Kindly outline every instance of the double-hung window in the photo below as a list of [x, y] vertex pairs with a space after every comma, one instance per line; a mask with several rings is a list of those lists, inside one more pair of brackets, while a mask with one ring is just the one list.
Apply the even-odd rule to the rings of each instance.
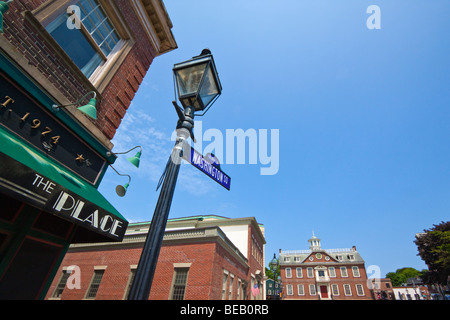
[[88, 79], [98, 67], [105, 63], [109, 56], [118, 46], [120, 39], [119, 35], [97, 0], [81, 0], [68, 8], [69, 13], [65, 12], [46, 26], [46, 29], [71, 59]]

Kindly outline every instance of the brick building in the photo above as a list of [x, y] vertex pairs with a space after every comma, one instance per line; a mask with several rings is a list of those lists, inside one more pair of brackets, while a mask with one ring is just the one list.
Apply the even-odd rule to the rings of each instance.
[[[243, 300], [263, 299], [264, 246], [265, 242], [263, 226], [257, 223], [255, 218], [228, 218], [217, 216], [195, 216], [168, 220], [165, 234], [153, 281], [149, 299], [154, 300]], [[76, 244], [71, 246], [48, 292], [47, 299], [77, 300], [85, 299], [108, 300], [126, 300], [149, 227], [149, 222], [130, 224], [122, 242]], [[259, 294], [251, 290], [256, 285], [259, 289]]]
[[388, 278], [373, 278], [369, 280], [371, 293], [374, 300], [395, 300], [395, 296], [393, 291], [393, 287], [390, 279]]
[[[177, 47], [171, 31], [172, 24], [161, 0], [22, 0], [6, 3], [1, 0], [0, 62], [0, 184], [0, 299], [36, 299], [43, 298], [70, 244], [91, 241], [121, 241], [128, 222], [97, 190], [108, 165], [114, 163], [116, 156], [110, 153], [113, 146], [111, 141], [154, 58]], [[79, 106], [90, 107], [89, 113]]]
[[320, 239], [314, 236], [308, 240], [310, 246], [310, 250], [290, 251], [282, 251], [280, 248], [279, 260], [281, 276], [283, 287], [283, 299], [290, 300], [367, 300], [372, 299], [370, 291], [367, 286], [367, 276], [365, 268], [364, 261], [354, 246], [350, 249], [322, 249]]

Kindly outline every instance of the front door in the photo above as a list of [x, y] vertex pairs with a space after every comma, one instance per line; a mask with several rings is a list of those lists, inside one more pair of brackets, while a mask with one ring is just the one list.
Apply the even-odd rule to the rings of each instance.
[[328, 295], [327, 286], [321, 285], [320, 287], [321, 297], [324, 298], [328, 298]]

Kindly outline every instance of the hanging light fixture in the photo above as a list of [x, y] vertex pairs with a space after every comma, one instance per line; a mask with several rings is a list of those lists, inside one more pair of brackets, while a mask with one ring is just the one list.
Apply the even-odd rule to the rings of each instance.
[[123, 176], [127, 176], [129, 180], [128, 181], [125, 185], [117, 185], [116, 188], [116, 194], [121, 197], [125, 196], [126, 193], [129, 186], [131, 182], [131, 176], [126, 174], [122, 174], [117, 171], [111, 164], [110, 166], [118, 175]]
[[3, 17], [5, 12], [9, 9], [9, 3], [10, 3], [13, 1], [11, 0], [7, 1], [0, 1], [0, 32], [3, 33], [3, 25], [4, 17]]
[[[136, 154], [135, 156], [127, 158], [127, 162], [128, 161], [136, 167], [139, 168], [140, 161], [140, 157], [142, 153], [142, 147], [140, 146], [135, 146], [129, 150], [122, 152], [115, 153], [111, 151], [109, 151], [105, 154], [109, 157], [113, 155], [121, 154], [125, 154], [137, 148], [141, 148], [140, 149]], [[116, 194], [121, 197], [125, 196], [126, 193], [131, 181], [131, 176], [126, 174], [120, 174], [110, 163], [110, 166], [118, 175], [123, 176], [127, 176], [129, 179], [128, 183], [124, 185], [117, 185], [116, 188]]]
[[54, 104], [52, 107], [55, 112], [59, 111], [62, 108], [66, 108], [64, 107], [75, 105], [79, 105], [88, 95], [93, 94], [94, 96], [95, 97], [91, 98], [88, 104], [78, 107], [77, 109], [81, 112], [93, 119], [96, 120], [96, 92], [92, 91], [91, 91], [81, 98], [81, 99], [74, 103], [66, 105], [58, 105]]
[[137, 148], [141, 148], [140, 149], [135, 155], [135, 156], [127, 158], [127, 162], [128, 161], [136, 167], [139, 168], [141, 153], [142, 155], [142, 147], [140, 146], [136, 146], [132, 148], [131, 149], [124, 152], [117, 152], [108, 151], [106, 155], [108, 156], [108, 157], [112, 155], [125, 154]]

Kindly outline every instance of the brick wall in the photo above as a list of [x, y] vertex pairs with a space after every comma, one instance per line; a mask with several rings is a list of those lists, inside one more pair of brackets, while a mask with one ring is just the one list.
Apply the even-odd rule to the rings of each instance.
[[[74, 72], [43, 34], [44, 30], [42, 26], [37, 25], [26, 15], [47, 1], [41, 0], [24, 0], [22, 1], [15, 1], [9, 4], [9, 9], [4, 16], [4, 36], [28, 61], [29, 65], [35, 67], [69, 101], [74, 102], [93, 89], [86, 84], [87, 79]], [[113, 1], [127, 23], [129, 29], [136, 41], [117, 72], [98, 98], [97, 109], [97, 120], [89, 119], [108, 139], [112, 139], [140, 85], [156, 54], [143, 30], [133, 9], [128, 0], [117, 0]]]
[[[347, 265], [343, 264], [338, 265], [334, 265], [336, 276], [331, 278], [328, 273], [329, 281], [325, 283], [317, 283], [315, 277], [315, 271], [314, 274], [314, 278], [309, 278], [307, 275], [307, 268], [310, 267], [314, 268], [321, 265], [306, 263], [300, 265], [283, 265], [281, 268], [281, 276], [284, 287], [283, 292], [283, 299], [290, 299], [313, 300], [319, 300], [320, 285], [329, 285], [328, 295], [332, 295], [331, 285], [335, 284], [338, 285], [339, 295], [332, 298], [335, 300], [367, 300], [372, 298], [371, 293], [367, 285], [367, 275], [363, 264], [351, 264]], [[358, 295], [356, 289], [356, 284], [362, 285], [364, 291], [364, 295]], [[347, 296], [344, 291], [344, 284], [350, 284], [351, 295]], [[352, 270], [352, 266], [357, 266], [359, 271], [359, 277], [354, 277]], [[316, 294], [312, 295], [310, 294], [309, 285], [316, 285]], [[299, 296], [297, 285], [304, 285], [304, 294]], [[301, 277], [297, 277], [296, 272], [296, 267], [301, 267], [303, 276]], [[346, 267], [347, 271], [347, 277], [343, 277], [341, 273], [340, 267]], [[292, 285], [293, 293], [292, 295], [287, 295], [287, 285]], [[286, 268], [290, 267], [292, 275], [289, 279], [286, 276]]]
[[[212, 241], [203, 243], [191, 243], [162, 246], [150, 294], [150, 300], [169, 300], [174, 272], [174, 263], [190, 263], [188, 278], [185, 294], [185, 300], [222, 300], [222, 285], [224, 270], [235, 275], [233, 286], [232, 299], [237, 299], [237, 287], [238, 279], [250, 282], [248, 267], [244, 266], [217, 242]], [[131, 265], [137, 265], [141, 254], [142, 247], [131, 247], [127, 245], [121, 249], [103, 249], [99, 247], [77, 251], [69, 251], [66, 255], [47, 294], [46, 299], [51, 297], [60, 279], [64, 267], [75, 265], [80, 268], [81, 289], [70, 289], [66, 288], [61, 296], [61, 300], [79, 300], [84, 299], [94, 273], [94, 268], [107, 266], [95, 300], [122, 300], [129, 280]], [[228, 296], [229, 282], [227, 282], [227, 300]], [[250, 287], [247, 294], [249, 299]]]

